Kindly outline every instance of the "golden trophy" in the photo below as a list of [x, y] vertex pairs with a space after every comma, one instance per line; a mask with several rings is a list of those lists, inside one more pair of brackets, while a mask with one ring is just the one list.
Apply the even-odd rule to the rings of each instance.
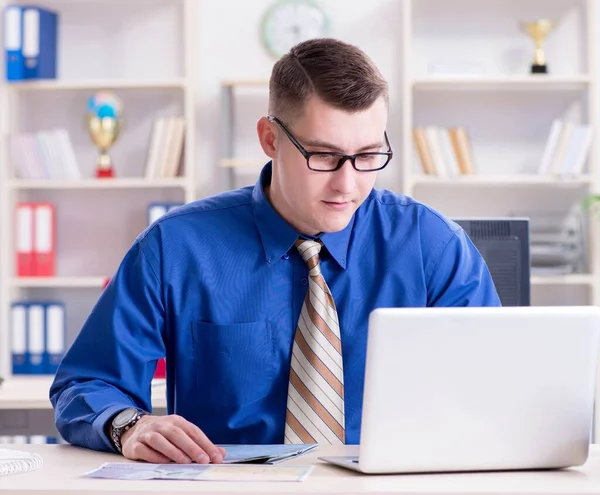
[[531, 22], [520, 22], [519, 26], [521, 30], [532, 38], [535, 46], [535, 53], [534, 60], [531, 66], [531, 74], [548, 73], [548, 68], [543, 46], [544, 41], [549, 34], [556, 28], [557, 22], [547, 19], [539, 19]]
[[119, 136], [122, 124], [122, 102], [113, 93], [106, 91], [101, 91], [90, 97], [88, 101], [87, 124], [91, 139], [100, 151], [97, 164], [96, 175], [97, 178], [110, 178], [115, 176], [112, 160], [107, 152]]

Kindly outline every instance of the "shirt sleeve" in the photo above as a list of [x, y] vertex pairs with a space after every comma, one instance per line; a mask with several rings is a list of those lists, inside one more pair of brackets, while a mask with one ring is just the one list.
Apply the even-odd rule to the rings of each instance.
[[489, 270], [482, 256], [471, 240], [462, 229], [457, 229], [441, 252], [439, 259], [432, 269], [428, 282], [428, 306], [440, 306], [444, 307], [463, 306], [501, 306], [500, 300]]
[[[158, 360], [165, 355], [164, 331], [164, 306], [161, 294], [160, 272], [157, 259], [152, 248], [149, 256], [143, 251], [141, 237], [134, 244], [127, 253], [117, 271], [95, 305], [74, 342], [67, 352], [56, 374], [50, 390], [50, 399], [55, 411], [56, 427], [64, 439], [70, 443], [95, 450], [114, 451], [114, 447], [104, 431], [107, 420], [120, 410], [133, 406], [151, 412], [151, 383]], [[154, 242], [146, 237], [145, 241]]]

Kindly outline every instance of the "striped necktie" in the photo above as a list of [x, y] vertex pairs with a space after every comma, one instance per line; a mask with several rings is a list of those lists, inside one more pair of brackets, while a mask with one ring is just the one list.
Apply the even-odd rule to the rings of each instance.
[[288, 392], [284, 443], [291, 444], [304, 443], [345, 444], [344, 390], [342, 352], [338, 316], [332, 295], [321, 273], [319, 255], [322, 245], [318, 242], [299, 239], [295, 245], [307, 265], [309, 273], [309, 284], [296, 329], [292, 352], [290, 378]]

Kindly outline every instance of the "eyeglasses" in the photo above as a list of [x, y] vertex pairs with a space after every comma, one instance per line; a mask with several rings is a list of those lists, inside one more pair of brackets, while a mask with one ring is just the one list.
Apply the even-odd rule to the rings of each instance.
[[352, 155], [334, 152], [310, 152], [305, 149], [277, 117], [270, 115], [266, 118], [271, 122], [276, 123], [283, 131], [289, 139], [305, 158], [307, 161], [307, 165], [310, 170], [321, 172], [332, 172], [340, 169], [348, 159], [350, 160], [355, 170], [363, 172], [371, 172], [381, 170], [387, 166], [393, 155], [387, 134], [384, 130], [385, 143], [388, 150], [387, 152], [363, 152]]

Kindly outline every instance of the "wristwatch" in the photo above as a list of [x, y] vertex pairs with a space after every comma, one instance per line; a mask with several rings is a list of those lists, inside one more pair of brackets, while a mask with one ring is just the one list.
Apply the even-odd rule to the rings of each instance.
[[119, 452], [122, 453], [121, 436], [138, 422], [141, 417], [148, 414], [147, 412], [136, 408], [127, 408], [115, 416], [112, 421], [110, 427], [110, 435], [113, 443]]

